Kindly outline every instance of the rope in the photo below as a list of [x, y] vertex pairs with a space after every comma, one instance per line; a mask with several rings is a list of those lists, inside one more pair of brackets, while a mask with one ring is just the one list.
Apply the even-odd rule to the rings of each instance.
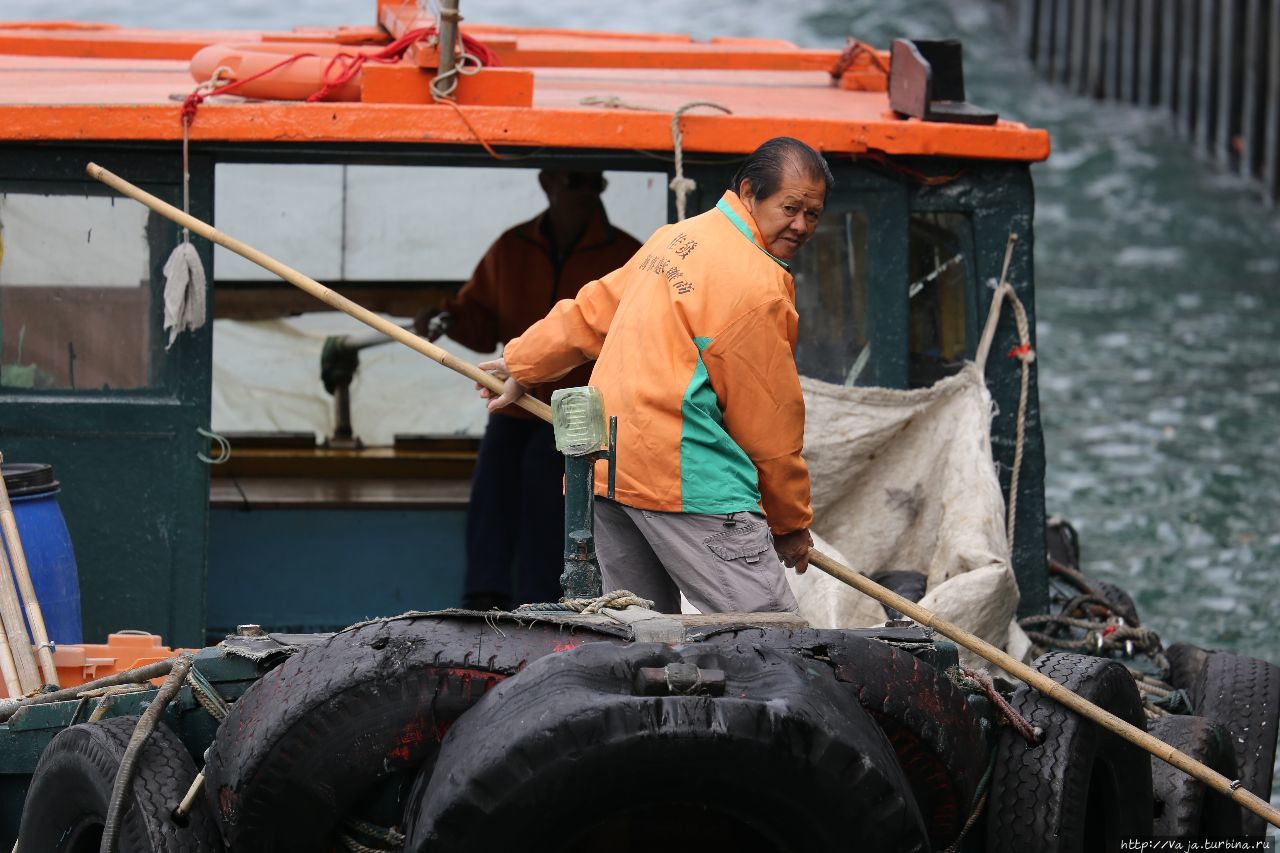
[[616, 590], [594, 598], [563, 598], [557, 603], [537, 603], [525, 604], [515, 608], [514, 613], [558, 612], [573, 612], [589, 615], [597, 614], [604, 609], [625, 609], [633, 606], [650, 609], [655, 605], [652, 600], [644, 599], [627, 590]]
[[1020, 392], [1016, 424], [1016, 439], [1007, 506], [1007, 537], [1011, 550], [1014, 542], [1019, 479], [1024, 453], [1026, 422], [1026, 414], [1029, 392], [1030, 365], [1035, 361], [1035, 351], [1031, 348], [1029, 323], [1024, 306], [1008, 282], [1008, 273], [1015, 244], [1018, 238], [1016, 233], [1010, 233], [1003, 262], [1000, 282], [996, 289], [975, 357], [975, 362], [980, 372], [985, 373], [985, 367], [1004, 300], [1010, 300], [1013, 307], [1020, 345], [1010, 350], [1008, 356], [1021, 362]]
[[372, 846], [346, 832], [339, 832], [338, 837], [344, 848], [352, 853], [385, 853], [402, 850], [405, 842], [405, 835], [392, 828], [382, 827], [354, 817], [349, 817], [344, 822], [344, 826], [358, 834], [383, 843], [379, 846]]
[[212, 693], [202, 684], [196, 678], [193, 670], [187, 673], [186, 682], [197, 702], [215, 719], [220, 721], [226, 718], [229, 711], [224, 700]]
[[115, 778], [104, 824], [99, 853], [114, 853], [125, 804], [131, 789], [138, 758], [148, 738], [159, 722], [160, 717], [183, 683], [193, 663], [193, 657], [183, 653], [174, 663], [165, 681], [140, 718], [130, 738]]
[[961, 668], [962, 675], [974, 681], [1005, 719], [1026, 741], [1030, 747], [1039, 744], [1041, 736], [1033, 726], [1015, 709], [1008, 702], [995, 688], [991, 678], [986, 674], [966, 668]]
[[726, 114], [732, 114], [731, 110], [715, 102], [697, 101], [687, 103], [678, 108], [673, 114], [671, 128], [675, 161], [675, 175], [669, 185], [670, 190], [675, 194], [677, 221], [683, 221], [686, 217], [687, 195], [696, 189], [697, 185], [695, 181], [684, 177], [683, 170], [683, 140], [679, 122], [684, 112], [697, 107], [704, 107], [716, 109]]
[[943, 853], [957, 853], [965, 837], [976, 822], [982, 811], [987, 801], [989, 792], [988, 787], [993, 774], [996, 754], [993, 748], [987, 768], [975, 792], [975, 804], [969, 816], [957, 837]]
[[[725, 114], [732, 115], [732, 110], [717, 103], [704, 101], [697, 101], [684, 104], [673, 112], [671, 128], [675, 168], [675, 174], [668, 187], [675, 194], [677, 221], [682, 221], [686, 218], [687, 196], [696, 189], [697, 185], [695, 181], [684, 176], [683, 138], [679, 123], [682, 116], [686, 111], [698, 107], [705, 107], [719, 110]], [[664, 112], [663, 108], [627, 102], [615, 95], [607, 96], [587, 96], [580, 99], [580, 105], [610, 109], [623, 109], [654, 112]]]
[[851, 67], [858, 56], [867, 56], [871, 63], [887, 76], [890, 71], [889, 64], [883, 59], [875, 48], [865, 42], [848, 36], [845, 47], [830, 72], [834, 84], [838, 83], [843, 74]]
[[[437, 27], [432, 26], [412, 29], [374, 54], [339, 52], [333, 55], [325, 65], [320, 88], [304, 100], [308, 103], [319, 101], [352, 80], [367, 62], [387, 64], [398, 62], [411, 45], [437, 35]], [[269, 67], [248, 77], [220, 85], [209, 86], [220, 79], [221, 67], [216, 71], [212, 80], [198, 85], [194, 91], [183, 100], [182, 117], [184, 129], [193, 123], [199, 106], [208, 98], [229, 93], [250, 82], [267, 76], [304, 58], [315, 58], [316, 54], [304, 52], [292, 55]], [[464, 58], [472, 61], [477, 66], [499, 66], [500, 62], [496, 54], [484, 44], [460, 33]]]
[[[1121, 652], [1131, 657], [1136, 650], [1158, 662], [1163, 659], [1163, 646], [1157, 633], [1149, 628], [1099, 622], [1064, 616], [1039, 615], [1027, 617], [1018, 621], [1020, 625], [1032, 641], [1043, 648], [1081, 652], [1099, 656], [1114, 652]], [[1056, 636], [1034, 629], [1045, 625], [1057, 628], [1074, 628], [1086, 631], [1082, 638]]]

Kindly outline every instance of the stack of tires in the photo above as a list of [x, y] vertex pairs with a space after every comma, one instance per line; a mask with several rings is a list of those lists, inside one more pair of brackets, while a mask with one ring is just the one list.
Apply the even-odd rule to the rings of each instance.
[[[1011, 704], [1042, 733], [1031, 745], [1004, 726], [990, 727], [990, 710], [943, 673], [902, 649], [853, 632], [739, 630], [683, 645], [626, 642], [614, 635], [546, 622], [522, 623], [447, 616], [392, 619], [351, 629], [303, 650], [264, 676], [233, 705], [206, 757], [204, 799], [181, 821], [172, 812], [196, 774], [184, 745], [162, 726], [148, 743], [126, 808], [120, 850], [137, 851], [471, 850], [475, 849], [638, 850], [659, 847], [809, 851], [950, 849], [965, 834], [967, 849], [1069, 851], [1111, 850], [1125, 836], [1240, 833], [1240, 809], [1025, 686], [1014, 693]], [[1170, 650], [1202, 717], [1162, 717], [1152, 732], [1265, 794], [1275, 745], [1276, 668], [1231, 655]], [[112, 783], [135, 717], [70, 727], [43, 754], [23, 817], [21, 851], [96, 851]], [[1115, 660], [1051, 653], [1034, 664], [1041, 672], [1136, 726], [1145, 722], [1133, 677]], [[1271, 734], [1270, 746], [1226, 729], [1243, 719]]]
[[[259, 681], [233, 707], [208, 755], [206, 794], [228, 849], [236, 851], [306, 851], [336, 848], [348, 838], [366, 849], [381, 849], [361, 828], [395, 825], [405, 851], [522, 848], [577, 850], [607, 844], [622, 851], [667, 845], [789, 850], [929, 850], [931, 841], [916, 793], [958, 833], [980, 770], [952, 775], [937, 714], [920, 713], [899, 726], [893, 743], [874, 717], [906, 707], [924, 680], [887, 698], [879, 688], [895, 672], [912, 671], [912, 656], [868, 640], [831, 645], [831, 663], [798, 653], [787, 632], [747, 631], [685, 646], [621, 642], [614, 637], [558, 627], [442, 618], [396, 620], [360, 628], [303, 651]], [[945, 698], [952, 713], [968, 714], [962, 695], [942, 674], [918, 664], [951, 689]], [[912, 750], [914, 776], [903, 769], [898, 750]], [[982, 729], [971, 719], [976, 752], [983, 754]]]

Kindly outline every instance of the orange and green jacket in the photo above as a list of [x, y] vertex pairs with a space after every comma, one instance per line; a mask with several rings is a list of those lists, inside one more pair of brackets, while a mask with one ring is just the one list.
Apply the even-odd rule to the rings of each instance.
[[[558, 262], [548, 233], [549, 225], [546, 212], [503, 233], [489, 248], [470, 279], [444, 307], [451, 315], [448, 337], [478, 352], [489, 352], [522, 333], [560, 300], [574, 297], [583, 285], [625, 263], [641, 245], [632, 236], [610, 225], [602, 205], [563, 261]], [[585, 365], [557, 382], [530, 390], [538, 398], [548, 402], [555, 388], [585, 385], [591, 369]], [[501, 414], [519, 418], [534, 417], [517, 406], [500, 409]]]
[[[775, 535], [809, 527], [812, 519], [808, 471], [801, 455], [805, 409], [794, 359], [798, 320], [794, 304], [794, 282], [785, 264], [768, 254], [752, 217], [735, 193], [727, 191], [714, 210], [658, 230], [624, 266], [583, 287], [576, 298], [558, 302], [548, 315], [506, 346], [505, 359], [511, 374], [526, 387], [557, 379], [584, 362], [597, 358], [590, 382], [601, 391], [607, 413], [618, 417], [616, 500], [633, 508], [713, 514], [763, 509]], [[597, 494], [605, 493], [604, 468], [597, 472]]]

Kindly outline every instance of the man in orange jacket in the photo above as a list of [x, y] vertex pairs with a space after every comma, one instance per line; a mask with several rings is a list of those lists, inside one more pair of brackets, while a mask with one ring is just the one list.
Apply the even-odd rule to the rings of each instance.
[[[619, 417], [615, 501], [596, 498], [596, 537], [605, 590], [628, 589], [654, 601], [658, 611], [678, 611], [680, 591], [703, 612], [796, 610], [779, 560], [801, 572], [806, 568], [812, 516], [807, 468], [801, 456], [805, 409], [794, 359], [798, 322], [789, 263], [817, 227], [833, 177], [822, 156], [799, 140], [782, 137], [765, 142], [744, 162], [715, 208], [692, 219], [660, 228], [626, 264], [582, 288], [577, 297], [558, 302], [547, 316], [507, 345], [503, 358], [480, 365], [506, 382], [501, 396], [480, 390], [494, 412], [516, 399], [526, 387], [562, 376], [590, 359], [597, 359], [590, 381], [601, 391], [608, 413]], [[603, 471], [597, 473], [597, 494], [603, 494]]]
[[[485, 353], [519, 335], [560, 300], [572, 299], [586, 283], [625, 263], [640, 245], [636, 239], [610, 225], [600, 198], [606, 184], [600, 172], [543, 170], [539, 182], [549, 201], [546, 212], [507, 231], [489, 248], [470, 279], [443, 309], [425, 309], [415, 320], [416, 331], [433, 339], [443, 333], [469, 348]], [[516, 406], [492, 413], [479, 449], [467, 517], [467, 568], [463, 605], [473, 609], [508, 608], [514, 604], [556, 600], [560, 597], [559, 576], [563, 567], [563, 457], [555, 450], [551, 427]], [[530, 392], [547, 402], [555, 389], [587, 384], [591, 366], [583, 365], [552, 382], [531, 387]]]

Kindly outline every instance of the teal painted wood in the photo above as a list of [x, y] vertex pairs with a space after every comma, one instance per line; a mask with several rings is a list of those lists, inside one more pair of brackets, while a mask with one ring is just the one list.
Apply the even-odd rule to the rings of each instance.
[[219, 641], [238, 624], [253, 623], [272, 631], [331, 631], [365, 619], [410, 611], [455, 607], [461, 600], [465, 573], [464, 512], [459, 510], [353, 509], [277, 509], [245, 510], [220, 508], [211, 510], [208, 591], [209, 642]]
[[[172, 349], [165, 351], [162, 319], [163, 264], [180, 237], [177, 227], [154, 215], [148, 225], [150, 256], [150, 386], [130, 391], [0, 388], [0, 448], [11, 461], [50, 462], [63, 486], [60, 500], [75, 548], [80, 574], [85, 639], [100, 642], [112, 629], [135, 628], [161, 634], [172, 645], [195, 645], [203, 639], [208, 470], [195, 454], [207, 448], [196, 427], [209, 426], [212, 326], [180, 335]], [[74, 146], [1, 146], [0, 151], [0, 191], [100, 196], [110, 192], [84, 174], [84, 165], [92, 159], [174, 204], [181, 204], [181, 158], [177, 147], [125, 152]], [[212, 163], [207, 158], [192, 157], [192, 214], [212, 219]], [[211, 246], [195, 241], [207, 271], [212, 269]]]
[[[912, 211], [961, 212], [971, 216], [975, 257], [972, 265], [973, 325], [968, 325], [969, 358], [976, 352], [977, 335], [989, 312], [994, 284], [998, 281], [1010, 231], [1018, 235], [1008, 279], [1027, 311], [1033, 348], [1036, 342], [1033, 261], [1033, 231], [1034, 195], [1029, 167], [1023, 164], [953, 162], [932, 164], [938, 173], [962, 173], [961, 179], [936, 187], [919, 187], [910, 199]], [[1048, 577], [1044, 539], [1045, 523], [1044, 483], [1046, 463], [1038, 396], [1038, 364], [1031, 363], [1023, 462], [1020, 474], [1012, 558], [1021, 594], [1019, 615], [1046, 613], [1048, 606]], [[1003, 490], [1007, 497], [1016, 442], [1016, 420], [1020, 387], [1020, 363], [1005, 356], [1019, 342], [1012, 310], [1003, 310], [987, 365], [986, 380], [997, 410], [992, 425], [992, 446]]]

